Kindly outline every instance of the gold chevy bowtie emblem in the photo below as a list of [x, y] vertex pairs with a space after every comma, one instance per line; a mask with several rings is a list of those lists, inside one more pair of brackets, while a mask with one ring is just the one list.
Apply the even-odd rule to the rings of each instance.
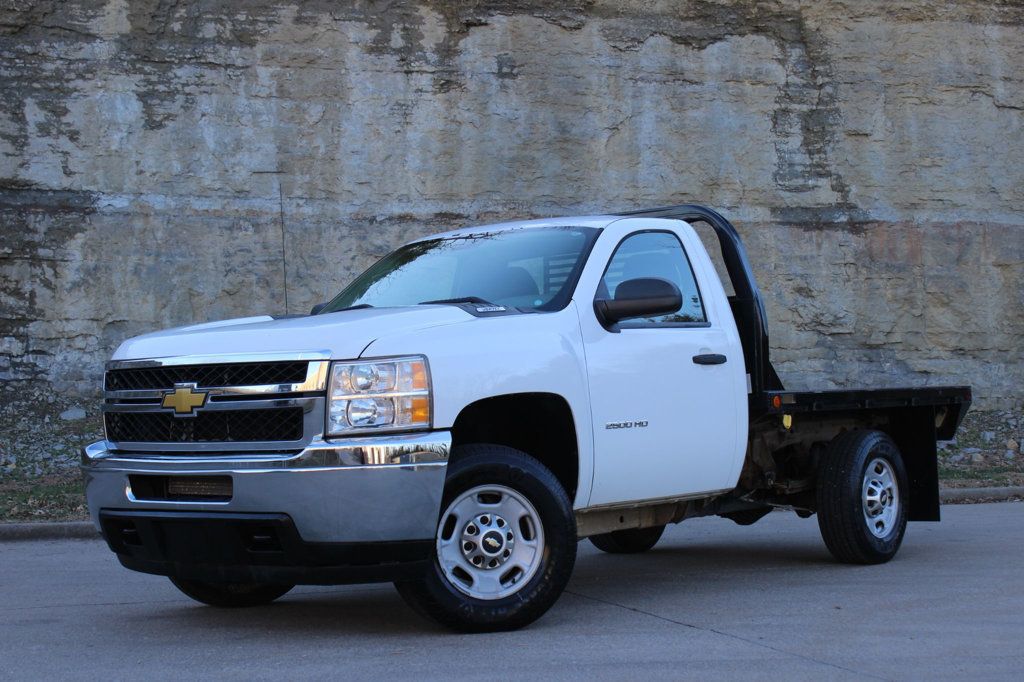
[[208, 393], [201, 391], [195, 391], [196, 384], [184, 384], [182, 385], [177, 385], [173, 391], [165, 394], [162, 401], [162, 407], [167, 408], [173, 408], [176, 415], [193, 415], [196, 408], [204, 407]]

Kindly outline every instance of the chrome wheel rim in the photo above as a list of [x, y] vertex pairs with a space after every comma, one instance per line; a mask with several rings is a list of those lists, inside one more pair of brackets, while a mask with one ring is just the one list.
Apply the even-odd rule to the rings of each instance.
[[865, 471], [862, 486], [862, 506], [866, 524], [871, 533], [878, 538], [885, 538], [894, 530], [898, 516], [900, 500], [899, 490], [892, 467], [886, 459], [876, 458], [869, 463]]
[[544, 547], [543, 525], [536, 509], [526, 497], [511, 488], [498, 485], [486, 485], [472, 488], [459, 495], [442, 514], [438, 528], [436, 547], [438, 563], [444, 576], [453, 587], [467, 596], [483, 600], [495, 600], [514, 594], [530, 581], [541, 565]]

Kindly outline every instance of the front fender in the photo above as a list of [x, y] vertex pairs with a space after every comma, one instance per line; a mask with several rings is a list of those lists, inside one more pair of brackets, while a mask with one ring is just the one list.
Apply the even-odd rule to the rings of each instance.
[[[480, 318], [462, 323], [421, 330], [414, 333], [380, 337], [367, 347], [361, 357], [382, 357], [398, 355], [426, 355], [429, 364], [432, 382], [434, 428], [451, 428], [459, 414], [467, 405], [489, 397], [519, 393], [552, 393], [563, 397], [570, 407], [576, 429], [579, 458], [579, 477], [576, 504], [583, 507], [589, 500], [593, 468], [593, 439], [585, 358], [575, 304], [557, 312]], [[536, 424], [523, 424], [524, 429], [538, 428]]]

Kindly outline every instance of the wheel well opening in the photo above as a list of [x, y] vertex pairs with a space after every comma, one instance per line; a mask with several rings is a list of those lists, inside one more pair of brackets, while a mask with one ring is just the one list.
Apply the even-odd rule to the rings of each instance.
[[575, 498], [579, 471], [577, 438], [571, 410], [565, 399], [558, 395], [549, 393], [522, 393], [492, 397], [475, 402], [465, 407], [458, 416], [452, 429], [454, 447], [475, 443], [487, 443], [507, 446], [527, 453], [542, 463], [556, 476], [571, 500]]

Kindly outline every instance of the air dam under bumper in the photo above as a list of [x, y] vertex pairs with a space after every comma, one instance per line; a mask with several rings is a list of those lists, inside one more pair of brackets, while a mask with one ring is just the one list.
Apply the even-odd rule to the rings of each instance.
[[[450, 432], [315, 442], [297, 454], [169, 454], [120, 452], [104, 440], [82, 449], [82, 466], [91, 518], [125, 566], [146, 572], [212, 580], [251, 580], [321, 584], [395, 579], [423, 568], [433, 546], [451, 441]], [[162, 495], [154, 485], [138, 491], [140, 477], [185, 481], [212, 480], [229, 484], [228, 493], [198, 489], [198, 494], [211, 497], [190, 499], [188, 494]], [[396, 462], [363, 465], [357, 462]]]

